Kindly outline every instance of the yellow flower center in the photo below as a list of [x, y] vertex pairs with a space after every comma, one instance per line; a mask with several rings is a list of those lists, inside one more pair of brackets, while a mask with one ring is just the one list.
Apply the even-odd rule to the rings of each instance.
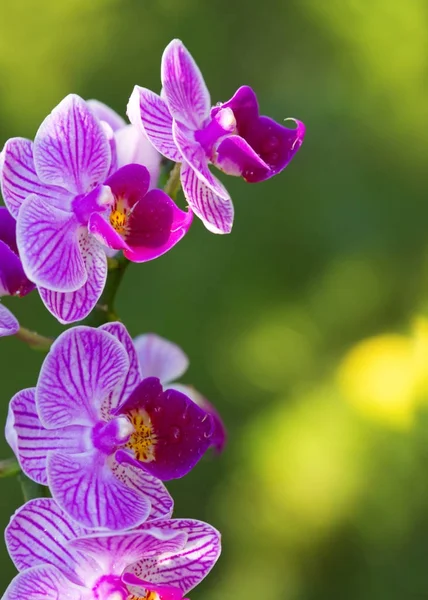
[[130, 211], [124, 199], [122, 198], [118, 198], [115, 203], [111, 211], [110, 216], [110, 222], [114, 229], [121, 235], [125, 235], [127, 232], [127, 222], [129, 217]]
[[127, 600], [159, 600], [159, 596], [156, 592], [152, 591], [148, 591], [145, 595], [144, 597], [137, 596], [133, 595], [130, 595]]
[[[129, 412], [127, 415], [134, 428], [134, 431], [131, 435], [125, 447], [132, 449], [134, 452], [136, 459], [143, 462], [150, 462], [155, 460], [155, 448], [157, 440], [157, 437], [153, 430], [152, 422], [148, 414], [145, 410], [135, 410]], [[148, 596], [146, 600], [156, 600], [156, 598]]]

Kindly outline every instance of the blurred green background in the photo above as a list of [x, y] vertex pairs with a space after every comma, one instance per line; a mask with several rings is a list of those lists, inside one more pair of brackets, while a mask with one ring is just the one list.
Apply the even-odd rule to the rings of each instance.
[[[250, 185], [233, 177], [226, 180], [237, 210], [232, 236], [212, 236], [197, 219], [187, 237], [169, 254], [149, 264], [130, 266], [116, 305], [133, 336], [151, 330], [182, 345], [192, 362], [184, 382], [193, 384], [218, 406], [231, 437], [226, 452], [218, 459], [207, 457], [188, 477], [169, 486], [176, 500], [176, 515], [205, 519], [222, 530], [224, 550], [217, 567], [200, 587], [190, 594], [192, 600], [247, 600], [255, 597], [294, 600], [428, 598], [428, 210], [426, 177], [428, 160], [428, 4], [423, 0], [218, 0], [212, 3], [194, 0], [17, 0], [0, 2], [0, 143], [12, 136], [33, 137], [42, 120], [69, 91], [105, 101], [122, 114], [135, 83], [159, 91], [160, 53], [173, 36], [181, 38], [199, 63], [214, 102], [227, 100], [242, 83], [255, 87], [263, 112], [279, 120], [292, 115], [307, 123], [307, 135], [303, 147], [285, 172], [264, 184]], [[1, 387], [1, 419], [5, 420], [8, 401], [17, 390], [35, 384], [42, 357], [12, 338], [0, 341]], [[61, 330], [34, 294], [22, 300], [4, 300], [26, 326], [52, 336]], [[15, 479], [0, 480], [0, 528], [23, 500]], [[0, 548], [0, 588], [4, 590], [14, 572], [4, 547]], [[11, 454], [3, 441], [0, 455]]]

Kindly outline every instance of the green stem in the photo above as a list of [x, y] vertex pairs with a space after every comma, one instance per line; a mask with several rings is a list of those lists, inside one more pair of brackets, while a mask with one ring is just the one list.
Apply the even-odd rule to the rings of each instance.
[[30, 346], [33, 349], [48, 352], [54, 340], [51, 338], [43, 336], [35, 332], [23, 327], [22, 326], [14, 336]]
[[20, 473], [21, 469], [19, 464], [15, 458], [10, 458], [6, 459], [0, 460], [0, 478], [3, 478], [11, 476], [16, 475]]
[[169, 195], [174, 201], [180, 188], [181, 183], [180, 180], [180, 175], [181, 165], [180, 163], [176, 163], [170, 173], [168, 180], [165, 185], [164, 188], [165, 193]]
[[127, 267], [131, 262], [122, 255], [108, 259], [108, 274], [106, 284], [103, 292], [97, 304], [91, 313], [83, 322], [83, 324], [96, 327], [111, 321], [119, 320], [114, 308], [114, 304], [117, 292]]
[[44, 497], [49, 497], [49, 489], [45, 486], [38, 484], [30, 479], [22, 472], [18, 475], [18, 479], [20, 483], [25, 501], [30, 501], [28, 500]]

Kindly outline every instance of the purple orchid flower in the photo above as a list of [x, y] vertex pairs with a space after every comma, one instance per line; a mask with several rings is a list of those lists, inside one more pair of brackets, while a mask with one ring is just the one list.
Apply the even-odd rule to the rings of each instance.
[[224, 424], [218, 412], [212, 404], [201, 394], [191, 386], [175, 382], [187, 371], [189, 364], [189, 359], [182, 349], [177, 345], [153, 333], [136, 336], [134, 343], [137, 353], [143, 378], [148, 377], [157, 377], [165, 388], [174, 389], [182, 392], [213, 417], [215, 428], [211, 443], [217, 452], [222, 452], [226, 443], [227, 436]]
[[11, 138], [4, 146], [1, 173], [1, 184], [4, 200], [12, 216], [17, 219], [17, 242], [24, 270], [28, 277], [35, 282], [45, 305], [61, 322], [68, 323], [83, 319], [94, 307], [104, 288], [107, 272], [107, 262], [104, 244], [116, 250], [122, 249], [127, 258], [137, 263], [155, 258], [169, 250], [184, 236], [191, 224], [191, 214], [181, 211], [163, 191], [155, 189], [149, 191], [150, 177], [148, 170], [140, 164], [127, 165], [117, 170], [118, 152], [114, 152], [105, 126], [98, 120], [89, 107], [79, 96], [69, 95], [52, 111], [39, 128], [34, 142], [20, 138]]
[[242, 177], [248, 182], [259, 182], [274, 176], [286, 167], [302, 144], [305, 132], [304, 124], [294, 119], [297, 128], [291, 129], [283, 126], [268, 117], [259, 115], [257, 98], [253, 90], [247, 86], [240, 87], [231, 99], [212, 108], [209, 93], [201, 73], [194, 60], [180, 40], [173, 40], [163, 52], [161, 69], [162, 91], [160, 97], [144, 87], [135, 86], [128, 105], [128, 116], [132, 124], [141, 128], [158, 151], [171, 160], [182, 163], [181, 182], [186, 199], [193, 211], [204, 223], [209, 230], [215, 233], [229, 233], [232, 229], [234, 210], [229, 194], [217, 178], [212, 175], [208, 164], [213, 164], [227, 174]]
[[[19, 255], [16, 243], [16, 222], [5, 207], [0, 207], [0, 297], [9, 295], [16, 296], [24, 296], [33, 290], [35, 286], [25, 275]], [[0, 304], [0, 337], [15, 334], [19, 329], [19, 324], [17, 320], [9, 310], [4, 306]]]
[[23, 390], [14, 396], [10, 404], [11, 416], [6, 428], [7, 438], [17, 446], [17, 457], [25, 474], [37, 482], [49, 486], [53, 497], [70, 516], [84, 526], [116, 530], [130, 528], [147, 519], [150, 510], [155, 511], [157, 517], [170, 516], [172, 501], [161, 481], [184, 476], [199, 460], [211, 444], [215, 429], [213, 417], [176, 389], [164, 391], [157, 378], [142, 378], [134, 345], [124, 326], [119, 323], [109, 323], [98, 328], [74, 327], [61, 334], [54, 343], [42, 366], [37, 387]]
[[95, 532], [84, 528], [72, 521], [50, 497], [29, 501], [16, 512], [6, 530], [5, 536], [9, 553], [19, 572], [5, 592], [2, 600], [56, 600], [61, 597], [70, 600], [185, 600], [182, 596], [204, 579], [216, 562], [220, 553], [220, 534], [211, 526], [200, 521], [177, 519], [161, 519], [145, 524], [136, 530], [112, 534]]

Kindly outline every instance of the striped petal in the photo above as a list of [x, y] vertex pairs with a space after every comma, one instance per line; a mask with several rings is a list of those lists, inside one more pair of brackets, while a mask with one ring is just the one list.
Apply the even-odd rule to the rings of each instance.
[[195, 141], [193, 132], [184, 127], [175, 120], [173, 123], [173, 134], [175, 142], [180, 151], [185, 162], [189, 164], [196, 173], [199, 179], [204, 183], [217, 195], [225, 200], [229, 198], [228, 192], [223, 185], [211, 172], [208, 165], [208, 158], [203, 148], [199, 143]]
[[112, 462], [112, 470], [115, 476], [127, 486], [140, 494], [144, 494], [150, 502], [151, 506], [150, 513], [147, 519], [152, 520], [163, 518], [170, 518], [173, 511], [173, 499], [164, 485], [158, 478], [152, 476], [140, 469], [127, 464], [121, 464], [116, 461]]
[[112, 322], [98, 327], [102, 331], [106, 331], [116, 338], [123, 346], [127, 353], [129, 361], [129, 368], [122, 385], [112, 397], [108, 404], [109, 411], [117, 406], [132, 392], [142, 379], [140, 366], [136, 350], [133, 341], [124, 325], [118, 322]]
[[128, 371], [129, 363], [127, 354], [122, 344], [107, 332], [82, 326], [78, 326], [68, 330], [61, 334], [54, 343], [42, 366], [37, 386], [36, 397], [37, 410], [43, 425], [51, 429], [73, 425], [92, 425], [99, 420], [100, 408], [105, 398], [119, 385], [123, 382]]
[[151, 377], [157, 377], [163, 385], [167, 384], [181, 377], [185, 372], [189, 365], [189, 360], [187, 356], [179, 346], [155, 334], [145, 334], [137, 336], [134, 340], [134, 343], [142, 372], [142, 378]]
[[114, 530], [123, 530], [130, 529], [146, 520], [150, 512], [150, 503], [147, 497], [138, 491], [129, 487], [115, 476], [105, 455], [95, 450], [81, 454], [71, 456], [61, 453], [50, 453], [47, 466], [49, 486], [53, 497], [64, 511], [68, 513], [73, 519], [87, 527]]
[[[166, 584], [177, 587], [186, 593], [200, 583], [214, 566], [221, 552], [221, 537], [218, 531], [206, 523], [194, 520], [180, 519], [160, 520], [155, 522], [156, 528], [183, 532], [187, 534], [187, 541], [183, 549], [164, 557], [141, 559], [128, 570], [141, 579], [157, 584]], [[142, 524], [138, 529], [144, 531], [149, 531], [152, 526], [150, 522]]]
[[87, 273], [87, 281], [82, 287], [73, 292], [57, 292], [41, 287], [38, 288], [41, 298], [46, 307], [58, 320], [61, 324], [69, 324], [86, 318], [96, 305], [104, 289], [107, 277], [107, 260], [104, 248], [91, 236], [85, 233], [80, 237], [80, 245], [83, 259]]
[[0, 337], [8, 336], [13, 335], [19, 330], [19, 322], [14, 316], [4, 305], [0, 304]]
[[161, 68], [161, 77], [164, 94], [172, 117], [190, 128], [197, 129], [203, 126], [205, 120], [209, 115], [211, 102], [209, 93], [200, 70], [191, 55], [180, 40], [176, 39], [168, 44], [163, 53]]
[[175, 162], [181, 162], [182, 159], [181, 154], [174, 141], [172, 133], [172, 118], [167, 105], [165, 101], [159, 96], [147, 89], [135, 86], [127, 107], [127, 114], [130, 121], [133, 125], [141, 130], [160, 154]]
[[104, 572], [114, 575], [121, 575], [125, 569], [143, 557], [156, 558], [164, 553], [179, 552], [184, 546], [188, 536], [183, 530], [171, 530], [159, 528], [152, 526], [149, 530], [111, 535], [93, 535], [72, 540], [68, 543], [69, 547], [93, 558], [100, 566]]
[[65, 599], [70, 600], [87, 600], [87, 593], [85, 589], [75, 585], [68, 580], [56, 567], [48, 565], [44, 565], [31, 568], [22, 573], [18, 574], [13, 580], [3, 595], [2, 600], [61, 600]]
[[43, 485], [48, 484], [46, 469], [48, 451], [65, 448], [67, 452], [76, 453], [86, 451], [86, 436], [91, 434], [81, 426], [64, 427], [60, 430], [48, 430], [42, 426], [37, 413], [35, 401], [35, 387], [19, 391], [12, 399], [10, 405], [13, 422], [13, 427], [16, 437], [17, 457], [25, 474], [33, 480]]
[[[40, 498], [29, 501], [16, 512], [5, 531], [5, 539], [9, 555], [19, 572], [39, 565], [48, 564], [56, 567], [69, 579], [78, 585], [79, 581], [77, 573], [84, 563], [88, 564], [87, 560], [78, 551], [69, 549], [66, 544], [69, 540], [86, 535], [90, 532], [73, 521], [64, 513], [52, 498]], [[92, 561], [88, 562], [93, 565]]]
[[38, 285], [57, 291], [75, 291], [85, 284], [87, 277], [87, 273], [80, 248], [82, 230], [74, 214], [57, 209], [38, 196], [31, 195], [22, 203], [17, 222], [17, 242], [24, 270], [28, 278]]
[[183, 163], [181, 171], [181, 182], [184, 194], [189, 205], [192, 210], [203, 222], [206, 228], [213, 233], [220, 234], [226, 234], [231, 232], [234, 216], [234, 210], [232, 202], [230, 198], [224, 199], [217, 195], [206, 185], [202, 182], [193, 169], [187, 163]]
[[41, 181], [49, 185], [57, 185], [66, 189], [74, 195], [85, 194], [104, 180], [109, 170], [111, 155], [109, 144], [101, 124], [89, 108], [83, 99], [74, 94], [70, 94], [60, 103], [42, 123], [36, 135], [34, 143], [34, 159], [36, 170]]
[[11, 138], [6, 143], [2, 152], [3, 162], [1, 170], [1, 189], [5, 203], [13, 217], [17, 218], [20, 207], [26, 198], [32, 194], [36, 194], [54, 207], [67, 209], [71, 206], [72, 194], [61, 187], [47, 185], [41, 182], [36, 172], [33, 156], [33, 142], [23, 138]]

